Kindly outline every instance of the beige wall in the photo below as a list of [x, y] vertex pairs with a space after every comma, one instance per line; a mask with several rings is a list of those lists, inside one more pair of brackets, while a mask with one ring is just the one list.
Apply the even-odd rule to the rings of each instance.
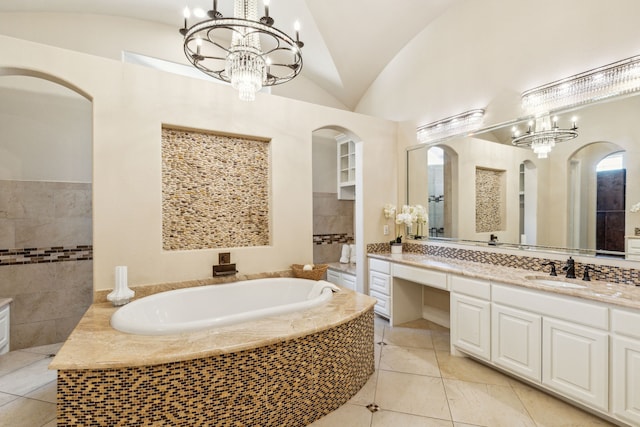
[[[93, 101], [94, 289], [108, 289], [113, 286], [115, 265], [128, 265], [131, 285], [193, 279], [208, 277], [218, 252], [209, 250], [164, 253], [161, 248], [161, 162], [160, 141], [161, 125], [165, 124], [270, 138], [272, 154], [272, 245], [267, 247], [231, 249], [232, 262], [236, 262], [241, 273], [286, 270], [291, 263], [309, 262], [312, 257], [312, 202], [311, 143], [313, 130], [330, 125], [348, 128], [363, 141], [363, 160], [362, 212], [381, 211], [383, 204], [396, 197], [396, 124], [388, 121], [268, 95], [259, 95], [254, 103], [242, 103], [231, 88], [69, 51], [2, 36], [0, 40], [0, 72], [14, 74], [23, 69], [60, 79], [88, 94]], [[363, 243], [381, 241], [382, 230], [370, 222], [364, 222], [361, 237]], [[379, 173], [382, 164], [388, 165], [388, 174]]]

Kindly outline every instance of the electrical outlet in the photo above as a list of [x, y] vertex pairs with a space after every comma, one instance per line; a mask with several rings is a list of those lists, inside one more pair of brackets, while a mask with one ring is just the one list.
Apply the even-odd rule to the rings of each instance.
[[388, 225], [384, 225], [383, 229], [383, 233], [384, 235], [388, 235], [389, 233], [389, 227]]

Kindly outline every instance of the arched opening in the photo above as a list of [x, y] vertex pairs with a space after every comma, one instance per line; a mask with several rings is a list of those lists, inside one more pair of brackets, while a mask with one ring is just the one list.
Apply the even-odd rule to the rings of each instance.
[[11, 350], [57, 343], [65, 340], [93, 301], [92, 235], [92, 102], [84, 92], [55, 77], [27, 70], [0, 68], [0, 127], [4, 130], [0, 136], [0, 201], [0, 248], [6, 254], [15, 254], [0, 261], [0, 278], [11, 274], [12, 280], [0, 280], [0, 295], [12, 298]]
[[315, 130], [312, 135], [313, 216], [313, 263], [330, 264], [327, 279], [362, 292], [363, 286], [362, 274], [358, 274], [358, 265], [364, 263], [362, 210], [361, 191], [361, 140], [347, 129], [335, 126], [329, 126]]
[[624, 168], [624, 150], [615, 143], [607, 142], [596, 142], [579, 148], [569, 159], [569, 172], [568, 211], [572, 226], [568, 230], [568, 242], [570, 247], [590, 249], [597, 254], [609, 254], [609, 252], [624, 252], [625, 197], [626, 177], [626, 172]]

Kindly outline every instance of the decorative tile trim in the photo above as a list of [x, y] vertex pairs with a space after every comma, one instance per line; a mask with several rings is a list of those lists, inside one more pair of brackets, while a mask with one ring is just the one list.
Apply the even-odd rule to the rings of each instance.
[[374, 334], [373, 311], [369, 310], [346, 323], [306, 336], [245, 351], [165, 364], [114, 369], [58, 370], [57, 407], [57, 425], [72, 426], [104, 425], [109, 426], [278, 426], [302, 426], [307, 425], [341, 406], [361, 389], [374, 371]]
[[60, 246], [44, 248], [1, 249], [0, 250], [0, 266], [47, 263], [72, 261], [87, 260], [93, 260], [93, 249], [92, 245], [77, 245], [79, 246], [67, 247]]
[[354, 242], [354, 238], [346, 233], [341, 233], [337, 234], [313, 234], [313, 243], [316, 245], [325, 245], [332, 244], [349, 243], [349, 244]]
[[[543, 271], [543, 264], [547, 259], [543, 257], [535, 257], [476, 250], [455, 248], [444, 246], [414, 243], [403, 243], [404, 252], [483, 263], [502, 266], [535, 271]], [[591, 273], [591, 279], [624, 284], [635, 285], [640, 282], [640, 270], [631, 268], [624, 268], [615, 266], [597, 265], [599, 272]], [[390, 247], [388, 243], [367, 244], [367, 253], [390, 253]], [[576, 270], [582, 270], [583, 264], [576, 262]]]

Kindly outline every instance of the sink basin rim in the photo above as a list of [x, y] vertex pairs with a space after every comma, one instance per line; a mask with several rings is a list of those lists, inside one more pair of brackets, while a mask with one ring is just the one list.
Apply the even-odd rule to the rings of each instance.
[[525, 278], [530, 281], [544, 286], [551, 287], [569, 289], [582, 289], [587, 288], [587, 285], [582, 284], [564, 280], [560, 279], [556, 279], [551, 276], [550, 277], [530, 276], [526, 276]]

